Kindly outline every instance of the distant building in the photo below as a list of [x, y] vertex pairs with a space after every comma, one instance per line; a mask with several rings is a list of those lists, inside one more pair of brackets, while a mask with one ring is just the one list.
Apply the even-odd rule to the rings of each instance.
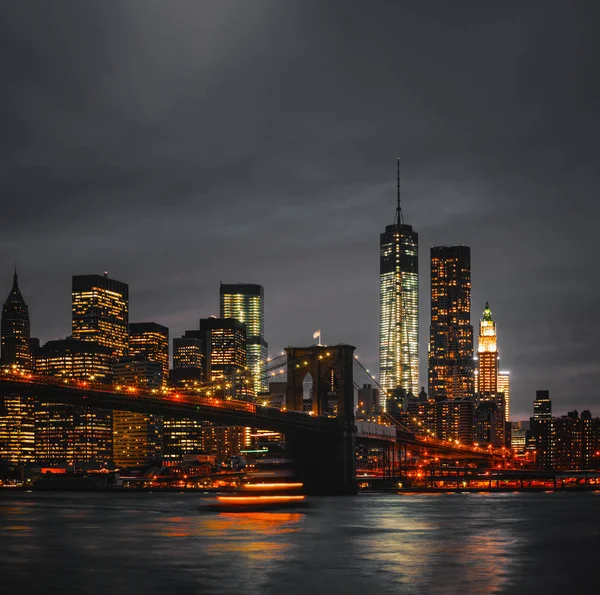
[[498, 371], [498, 392], [504, 394], [505, 410], [505, 421], [508, 422], [510, 421], [510, 408], [511, 404], [510, 381], [510, 371]]
[[182, 462], [186, 455], [199, 453], [203, 450], [202, 435], [204, 424], [199, 420], [188, 418], [179, 419], [181, 418], [164, 417], [164, 437], [163, 458], [167, 464], [170, 463]]
[[94, 463], [100, 465], [109, 465], [112, 461], [112, 412], [94, 408], [57, 403], [39, 402], [35, 412], [35, 458], [36, 462], [52, 466], [66, 464], [76, 467], [80, 464]]
[[384, 232], [380, 234], [380, 324], [379, 328], [380, 340], [380, 380], [382, 391], [380, 405], [384, 407], [390, 392], [398, 387], [403, 388], [407, 394], [417, 395], [419, 378], [418, 327], [419, 300], [418, 265], [418, 235], [411, 226], [404, 223], [400, 202], [399, 172], [398, 174], [397, 205], [394, 223], [387, 226]]
[[94, 342], [111, 349], [114, 360], [125, 355], [128, 345], [128, 326], [129, 316], [128, 285], [110, 278], [106, 274], [102, 275], [85, 275], [73, 276], [72, 289], [72, 335], [74, 339]]
[[19, 370], [33, 371], [33, 361], [30, 342], [30, 325], [29, 312], [18, 285], [17, 273], [15, 268], [12, 288], [3, 306], [0, 328], [1, 342], [1, 367], [13, 367]]
[[163, 457], [163, 420], [162, 416], [115, 410], [113, 414], [113, 459], [116, 466], [123, 467], [138, 467], [161, 461]]
[[246, 328], [246, 362], [253, 384], [254, 394], [267, 390], [267, 380], [263, 373], [265, 363], [268, 357], [268, 345], [264, 337], [264, 289], [262, 285], [244, 283], [228, 284], [220, 284], [220, 315], [222, 319], [229, 319], [233, 318], [245, 324]]
[[536, 393], [536, 398], [534, 402], [534, 419], [548, 419], [552, 417], [552, 411], [551, 402], [548, 390], [537, 390]]
[[128, 355], [138, 361], [146, 360], [150, 362], [158, 362], [161, 367], [162, 384], [166, 386], [169, 372], [169, 329], [162, 325], [153, 322], [129, 323], [129, 334]]
[[[36, 408], [35, 417], [35, 441], [36, 461], [50, 465], [88, 463], [109, 464], [112, 460], [112, 412], [96, 408], [41, 401]], [[112, 380], [111, 368], [113, 360], [113, 349], [95, 342], [72, 339], [49, 341], [35, 351], [35, 365], [37, 374], [61, 379], [108, 383]]]
[[139, 360], [133, 357], [121, 357], [117, 362], [113, 364], [113, 375], [114, 383], [118, 385], [124, 385], [138, 388], [142, 390], [159, 390], [163, 385], [163, 367], [161, 362], [154, 361], [150, 361], [143, 359]]
[[457, 399], [435, 400], [435, 425], [436, 435], [438, 439], [457, 441], [463, 444], [472, 444], [474, 435], [474, 405], [472, 400], [468, 398]]
[[365, 418], [378, 413], [380, 406], [380, 401], [379, 390], [375, 388], [370, 384], [364, 384], [358, 391], [357, 415]]
[[474, 393], [473, 332], [471, 324], [471, 271], [470, 248], [466, 246], [442, 246], [431, 248], [431, 322], [428, 360], [429, 384], [429, 396], [437, 400], [472, 398]]
[[503, 447], [505, 444], [505, 431], [504, 408], [499, 402], [499, 398], [487, 398], [479, 401], [474, 414], [475, 436], [475, 441], [479, 443], [490, 444], [495, 447]]
[[250, 376], [247, 371], [246, 348], [246, 327], [244, 323], [232, 318], [223, 319], [217, 318], [200, 319], [200, 331], [204, 339], [206, 363], [206, 380], [223, 380], [230, 395], [239, 398], [246, 398], [253, 395], [253, 384]]
[[181, 337], [173, 339], [173, 370], [188, 369], [194, 369], [199, 371], [198, 374], [202, 379], [206, 378], [206, 370], [207, 368], [205, 342], [205, 333], [201, 333], [200, 330], [189, 330]]
[[525, 453], [527, 432], [529, 429], [529, 422], [518, 421], [516, 422], [511, 422], [511, 439], [510, 446], [514, 453], [520, 455]]
[[49, 341], [35, 351], [35, 365], [37, 374], [65, 379], [87, 380], [97, 382], [111, 382], [111, 367], [113, 360], [113, 351], [109, 348], [97, 343], [72, 339], [61, 339], [59, 340]]
[[10, 394], [0, 396], [0, 460], [5, 460], [12, 464], [23, 464], [35, 461], [35, 430], [34, 421], [35, 399], [31, 397]]

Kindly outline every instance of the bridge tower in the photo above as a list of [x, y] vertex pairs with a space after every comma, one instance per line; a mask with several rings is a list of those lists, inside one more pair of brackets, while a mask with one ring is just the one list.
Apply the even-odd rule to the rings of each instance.
[[355, 346], [341, 344], [333, 346], [289, 347], [285, 349], [287, 357], [286, 409], [290, 411], [304, 411], [306, 401], [310, 408], [307, 415], [336, 417], [337, 426], [335, 433], [287, 434], [299, 475], [309, 493], [328, 495], [356, 494], [355, 427], [353, 368]]

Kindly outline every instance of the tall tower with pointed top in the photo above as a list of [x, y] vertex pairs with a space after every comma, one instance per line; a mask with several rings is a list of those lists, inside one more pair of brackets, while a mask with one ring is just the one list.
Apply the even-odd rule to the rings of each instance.
[[497, 344], [496, 325], [489, 307], [489, 303], [486, 302], [485, 308], [479, 326], [478, 349], [478, 368], [477, 391], [481, 396], [482, 394], [495, 395], [498, 391], [498, 355]]
[[383, 405], [389, 393], [399, 387], [416, 396], [419, 391], [418, 325], [418, 235], [411, 226], [404, 223], [400, 198], [399, 159], [398, 162], [397, 193], [397, 206], [394, 224], [386, 226], [385, 232], [380, 235], [380, 384], [384, 390], [380, 397]]
[[3, 306], [2, 317], [0, 326], [2, 366], [15, 366], [19, 369], [28, 370], [33, 370], [33, 360], [30, 345], [30, 321], [28, 308], [19, 289], [17, 272], [15, 267], [12, 288]]

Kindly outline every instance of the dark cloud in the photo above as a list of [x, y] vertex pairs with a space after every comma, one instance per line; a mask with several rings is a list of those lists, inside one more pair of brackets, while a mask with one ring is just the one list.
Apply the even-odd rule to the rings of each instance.
[[595, 303], [600, 287], [596, 270], [599, 180], [598, 41], [592, 28], [599, 11], [595, 2], [509, 2], [283, 3], [251, 2], [119, 3], [32, 3], [3, 6], [0, 27], [2, 73], [0, 156], [0, 260], [8, 292], [13, 261], [18, 262], [35, 333], [45, 340], [70, 333], [70, 275], [104, 270], [130, 284], [132, 318], [168, 323], [174, 335], [195, 325], [198, 318], [217, 312], [218, 281], [255, 281], [266, 286], [267, 337], [276, 353], [283, 345], [309, 342], [312, 328], [322, 328], [325, 341], [354, 343], [370, 368], [378, 368], [378, 234], [393, 218], [396, 155], [401, 157], [405, 219], [420, 233], [422, 379], [425, 384], [429, 304], [429, 245], [463, 243], [473, 247], [473, 323], [488, 299], [498, 322], [502, 364], [513, 373], [513, 407], [520, 417], [529, 414], [535, 388], [549, 388], [559, 411], [574, 405], [600, 410]]

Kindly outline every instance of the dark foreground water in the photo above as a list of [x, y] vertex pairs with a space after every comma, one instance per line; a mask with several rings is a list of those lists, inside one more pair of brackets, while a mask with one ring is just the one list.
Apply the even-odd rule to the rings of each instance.
[[363, 495], [353, 498], [322, 499], [304, 513], [199, 514], [200, 496], [195, 494], [135, 493], [116, 494], [12, 493], [0, 492], [0, 594], [163, 594], [327, 594], [362, 595], [396, 593], [434, 594], [438, 593], [599, 594], [600, 590], [600, 493], [389, 495]]

